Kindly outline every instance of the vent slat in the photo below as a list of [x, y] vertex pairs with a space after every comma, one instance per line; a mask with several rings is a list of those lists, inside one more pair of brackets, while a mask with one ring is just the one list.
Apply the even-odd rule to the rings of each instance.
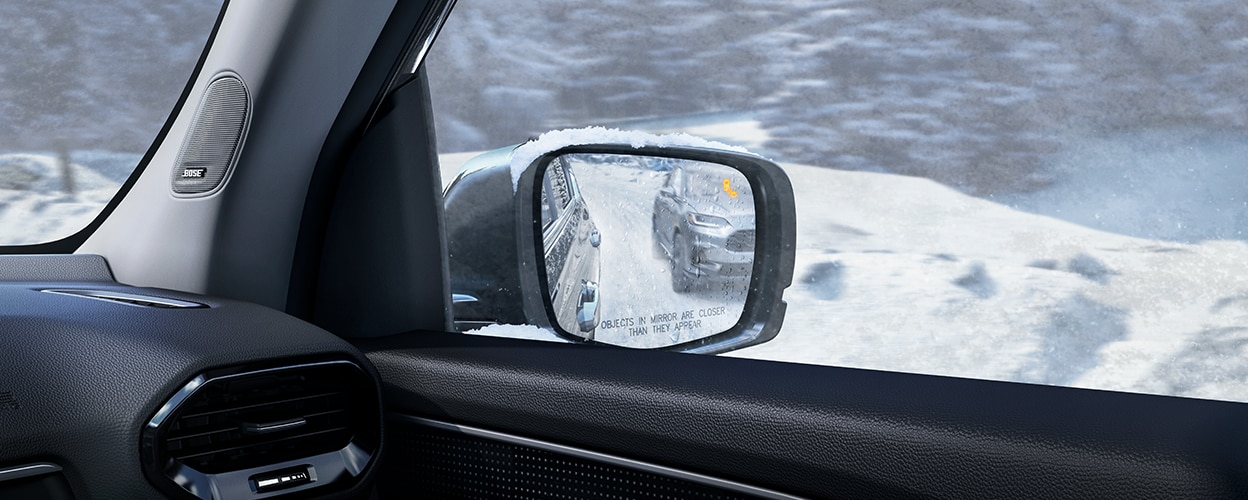
[[239, 445], [220, 447], [210, 449], [202, 451], [196, 450], [192, 453], [171, 453], [174, 458], [180, 460], [191, 460], [197, 458], [234, 451], [243, 450], [249, 448], [259, 448], [269, 446], [273, 446], [283, 442], [287, 442], [295, 440], [300, 440], [336, 432], [350, 432], [350, 428], [346, 426], [340, 426], [332, 428], [312, 432], [303, 432], [298, 434], [275, 439], [270, 439], [263, 441], [254, 441]]
[[[176, 434], [171, 433], [166, 439], [169, 441], [189, 439], [198, 437], [237, 431], [239, 430], [239, 424], [233, 424], [228, 426], [217, 426], [210, 430], [199, 431], [185, 434], [180, 433]], [[306, 419], [315, 419], [321, 417], [338, 414], [344, 414], [348, 411], [345, 409], [335, 409], [324, 411], [297, 415]]]
[[[169, 460], [202, 474], [215, 474], [244, 470], [341, 450], [350, 445], [372, 452], [380, 443], [380, 409], [375, 382], [366, 372], [348, 363], [331, 362], [280, 369], [269, 368], [250, 373], [235, 373], [212, 378], [197, 387], [159, 427], [152, 445], [161, 470], [167, 470]], [[254, 431], [259, 424], [302, 421], [301, 425], [259, 433]]]
[[224, 413], [242, 411], [265, 407], [270, 407], [322, 398], [327, 398], [333, 396], [347, 397], [346, 391], [332, 391], [316, 394], [289, 398], [284, 400], [257, 402], [240, 406], [186, 414], [178, 417], [179, 421], [195, 418], [205, 417]]

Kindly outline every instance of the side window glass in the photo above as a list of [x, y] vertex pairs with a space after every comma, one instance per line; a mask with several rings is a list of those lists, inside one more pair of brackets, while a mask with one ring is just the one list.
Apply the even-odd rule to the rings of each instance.
[[[679, 132], [745, 148], [778, 163], [792, 181], [798, 214], [795, 268], [782, 330], [773, 340], [729, 354], [760, 359], [1218, 399], [1248, 402], [1248, 187], [1248, 11], [1240, 0], [1004, 3], [927, 0], [917, 2], [701, 0], [649, 3], [538, 0], [521, 4], [460, 0], [426, 61], [444, 178], [479, 154], [560, 129], [602, 127], [662, 134]], [[664, 193], [697, 198], [697, 189], [716, 186], [655, 163]], [[551, 184], [544, 220], [554, 220], [570, 187]], [[593, 220], [605, 229], [613, 207], [589, 207]], [[694, 244], [687, 256], [698, 263], [719, 247]], [[617, 331], [619, 317], [608, 312], [597, 322], [600, 332]], [[577, 176], [591, 201], [592, 176]], [[656, 275], [650, 285], [666, 285], [669, 277]], [[661, 244], [654, 254], [673, 253]]]
[[214, 25], [222, 2], [195, 0], [138, 0], [123, 2], [7, 2], [0, 6], [0, 245], [26, 245], [44, 243], [67, 237], [87, 226], [109, 202], [136, 167], [165, 122], [186, 85]]

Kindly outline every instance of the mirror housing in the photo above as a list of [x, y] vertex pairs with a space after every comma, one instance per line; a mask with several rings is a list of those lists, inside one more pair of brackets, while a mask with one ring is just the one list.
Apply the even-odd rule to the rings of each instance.
[[[596, 326], [615, 319], [597, 317], [605, 302], [630, 300], [597, 279], [599, 267], [626, 265], [621, 262], [598, 263], [600, 245], [607, 246], [610, 234], [603, 235], [586, 208], [576, 208], [581, 223], [572, 231], [589, 236], [568, 235], [566, 239], [587, 238], [590, 244], [580, 246], [582, 255], [572, 258], [579, 269], [572, 278], [553, 279], [546, 268], [549, 257], [543, 234], [543, 180], [553, 164], [562, 169], [560, 158], [610, 158], [591, 168], [625, 168], [644, 159], [660, 159], [667, 171], [683, 162], [721, 166], [736, 179], [744, 179], [753, 198], [754, 224], [753, 258], [747, 286], [744, 282], [734, 292], [734, 297], [744, 296], [739, 318], [724, 330], [677, 343], [645, 347], [684, 352], [721, 353], [769, 341], [778, 334], [784, 315], [783, 291], [791, 284], [795, 254], [795, 209], [791, 184], [783, 170], [771, 161], [751, 154], [703, 147], [671, 146], [634, 146], [627, 144], [591, 144], [565, 147], [541, 155], [519, 174], [516, 184], [515, 208], [520, 278], [524, 310], [529, 322], [551, 330], [569, 341], [607, 340], [595, 337]], [[673, 288], [680, 294], [685, 286], [676, 285], [677, 268], [673, 266]], [[736, 198], [737, 193], [730, 190], [728, 178], [723, 178], [724, 190]], [[662, 284], [666, 277], [655, 275], [649, 281]], [[675, 190], [666, 186], [655, 191], [673, 194]], [[691, 309], [687, 312], [670, 312], [675, 316], [693, 314]], [[570, 244], [564, 241], [560, 251], [566, 252]], [[567, 282], [552, 289], [552, 281]], [[647, 324], [644, 314], [635, 321]], [[637, 162], [620, 161], [632, 158]]]

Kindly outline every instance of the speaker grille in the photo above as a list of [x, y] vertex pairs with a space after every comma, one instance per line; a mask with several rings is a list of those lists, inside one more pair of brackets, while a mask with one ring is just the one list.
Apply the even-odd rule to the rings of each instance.
[[594, 499], [630, 500], [635, 499], [671, 500], [682, 499], [725, 500], [749, 499], [754, 497], [682, 480], [533, 448], [420, 426], [393, 422], [387, 429], [390, 448], [379, 490], [381, 498], [411, 498], [417, 491], [423, 498], [500, 500], [509, 499], [539, 500]]
[[172, 188], [174, 193], [181, 196], [191, 196], [209, 194], [218, 190], [234, 165], [249, 120], [250, 104], [248, 92], [241, 79], [233, 75], [224, 75], [211, 82], [206, 89], [190, 131], [183, 144], [172, 173]]

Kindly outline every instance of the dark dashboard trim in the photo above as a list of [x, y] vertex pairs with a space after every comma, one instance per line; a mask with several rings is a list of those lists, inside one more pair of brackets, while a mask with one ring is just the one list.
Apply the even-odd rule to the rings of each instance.
[[0, 469], [0, 482], [38, 476], [62, 471], [62, 467], [53, 463], [43, 462], [38, 463]]

